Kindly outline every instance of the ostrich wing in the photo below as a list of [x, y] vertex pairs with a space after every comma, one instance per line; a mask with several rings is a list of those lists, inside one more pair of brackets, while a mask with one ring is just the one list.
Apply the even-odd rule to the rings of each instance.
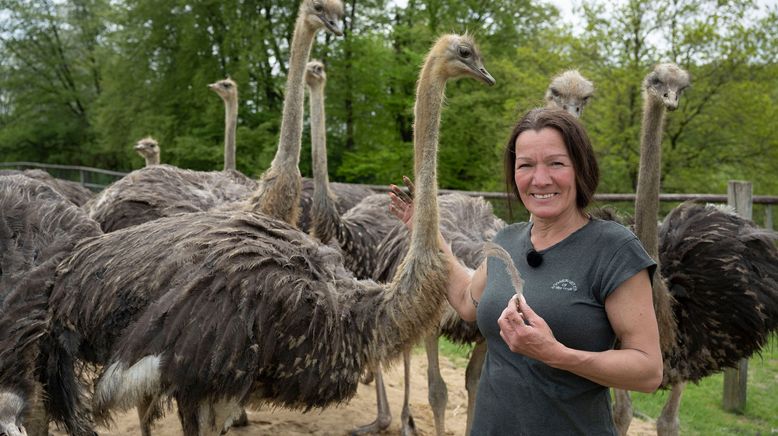
[[109, 232], [136, 225], [163, 217], [184, 213], [206, 211], [220, 205], [247, 197], [256, 187], [257, 183], [236, 171], [200, 172], [180, 169], [169, 165], [155, 165], [134, 171], [105, 189], [86, 205], [91, 217], [100, 223], [104, 231]]
[[677, 302], [674, 313], [678, 324], [678, 346], [671, 358], [671, 365], [684, 380], [696, 381], [707, 375], [735, 365], [740, 358], [748, 357], [764, 345], [770, 333], [778, 327], [778, 250], [775, 245], [776, 233], [758, 228], [750, 221], [711, 205], [701, 205], [686, 202], [675, 209], [665, 218], [660, 229], [660, 261], [662, 275], [671, 294]]

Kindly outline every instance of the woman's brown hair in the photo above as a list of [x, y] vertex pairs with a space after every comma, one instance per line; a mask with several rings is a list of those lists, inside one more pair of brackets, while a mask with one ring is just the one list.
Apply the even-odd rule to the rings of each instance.
[[579, 209], [585, 209], [591, 201], [599, 182], [599, 169], [591, 143], [585, 129], [578, 119], [564, 110], [558, 109], [537, 108], [531, 110], [522, 117], [514, 127], [505, 147], [504, 158], [504, 171], [509, 210], [512, 219], [511, 200], [513, 196], [521, 202], [517, 186], [514, 180], [515, 162], [516, 158], [515, 147], [516, 140], [521, 133], [530, 130], [539, 131], [545, 128], [551, 128], [557, 130], [561, 135], [572, 163], [575, 174], [576, 192], [576, 204]]

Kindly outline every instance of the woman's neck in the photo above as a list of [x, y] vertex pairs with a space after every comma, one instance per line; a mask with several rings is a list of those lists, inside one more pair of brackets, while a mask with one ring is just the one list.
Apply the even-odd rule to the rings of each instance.
[[578, 209], [574, 209], [571, 211], [549, 219], [545, 219], [533, 216], [532, 220], [531, 237], [532, 246], [537, 250], [543, 250], [556, 244], [588, 223], [589, 219], [588, 215]]

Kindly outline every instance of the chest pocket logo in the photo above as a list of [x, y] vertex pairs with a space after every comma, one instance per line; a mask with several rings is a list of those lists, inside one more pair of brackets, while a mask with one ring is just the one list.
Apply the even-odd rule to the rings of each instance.
[[572, 292], [577, 292], [577, 285], [571, 280], [567, 279], [563, 279], [558, 281], [551, 286], [552, 289], [557, 290]]

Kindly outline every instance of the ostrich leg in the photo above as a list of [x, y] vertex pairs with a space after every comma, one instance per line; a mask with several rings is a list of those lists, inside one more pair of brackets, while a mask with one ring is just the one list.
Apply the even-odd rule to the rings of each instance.
[[680, 429], [679, 411], [682, 394], [685, 387], [685, 383], [679, 383], [672, 386], [670, 395], [662, 410], [662, 411], [656, 422], [657, 432], [658, 436], [675, 436], [679, 435]]
[[620, 436], [626, 436], [633, 416], [633, 412], [630, 395], [628, 391], [619, 389], [614, 389], [614, 398], [615, 396], [613, 415], [614, 423]]
[[403, 353], [404, 367], [404, 401], [401, 416], [401, 436], [413, 436], [417, 434], [414, 420], [410, 412], [409, 400], [410, 390], [411, 354], [411, 349], [405, 349]]
[[376, 399], [378, 412], [375, 421], [369, 424], [357, 428], [351, 431], [350, 435], [370, 434], [382, 432], [388, 428], [392, 419], [385, 387], [383, 380], [381, 365], [368, 372], [372, 374], [376, 387]]
[[470, 359], [466, 371], [466, 387], [468, 394], [467, 418], [466, 431], [466, 435], [470, 435], [474, 409], [479, 381], [485, 358], [487, 347], [485, 340], [477, 342], [471, 353]]
[[[445, 434], [445, 413], [447, 402], [447, 388], [445, 383], [440, 374], [439, 361], [438, 336], [436, 334], [425, 337], [425, 346], [428, 363], [428, 399], [433, 412], [436, 432], [437, 436], [441, 436]], [[410, 389], [406, 386], [406, 392]]]

